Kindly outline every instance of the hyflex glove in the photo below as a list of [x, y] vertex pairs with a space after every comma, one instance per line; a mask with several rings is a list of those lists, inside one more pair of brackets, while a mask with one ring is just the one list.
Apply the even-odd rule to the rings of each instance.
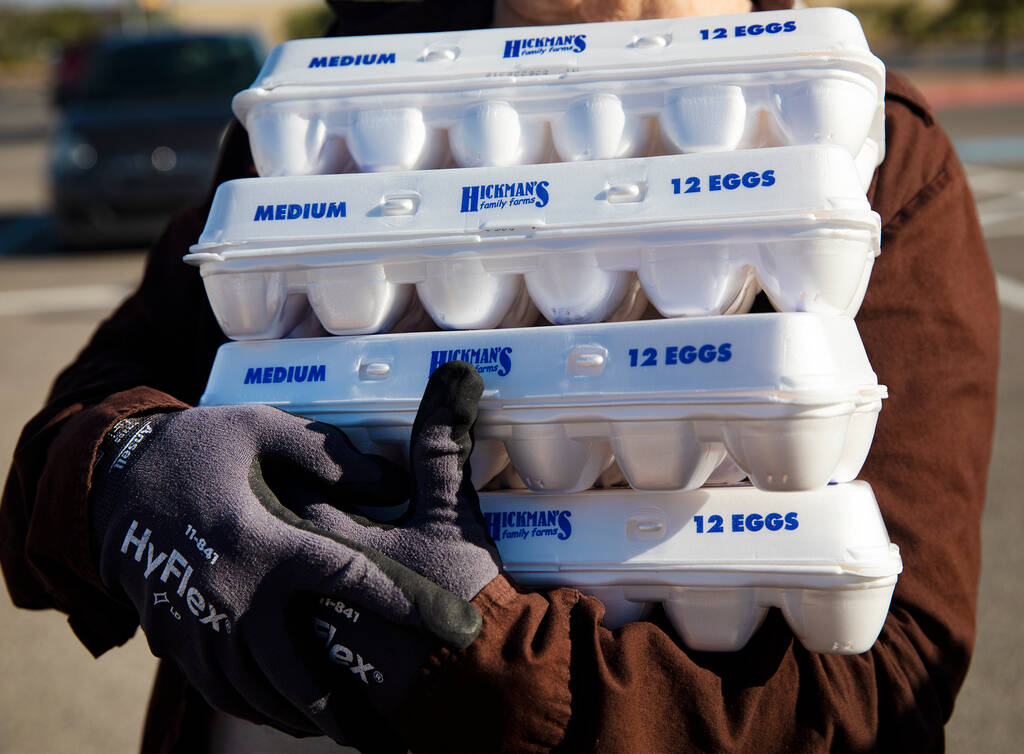
[[[209, 702], [221, 710], [298, 734], [324, 732], [342, 742], [352, 708], [338, 692], [337, 677], [311, 665], [310, 645], [322, 639], [329, 645], [328, 661], [348, 663], [377, 708], [393, 703], [401, 688], [380, 689], [391, 673], [366, 673], [367, 668], [405, 663], [396, 674], [406, 679], [438, 639], [451, 647], [466, 647], [479, 632], [481, 616], [467, 601], [498, 573], [498, 559], [480, 523], [478, 510], [462, 511], [463, 465], [471, 446], [470, 432], [482, 386], [478, 375], [465, 364], [439, 368], [429, 384], [416, 422], [412, 448], [416, 481], [413, 487], [406, 472], [378, 457], [359, 454], [339, 430], [264, 406], [210, 407], [124, 420], [110, 431], [95, 466], [91, 518], [102, 580], [133, 603], [154, 654], [174, 659]], [[308, 630], [309, 613], [296, 613], [297, 599], [308, 607], [309, 594], [364, 616], [358, 635], [362, 656], [336, 641], [322, 618], [317, 633]], [[382, 528], [363, 517], [340, 511], [400, 504], [411, 496], [413, 504], [403, 526]], [[389, 632], [387, 645], [372, 645], [379, 631], [366, 632], [373, 622], [427, 630]], [[305, 615], [306, 633], [296, 632], [299, 614]]]

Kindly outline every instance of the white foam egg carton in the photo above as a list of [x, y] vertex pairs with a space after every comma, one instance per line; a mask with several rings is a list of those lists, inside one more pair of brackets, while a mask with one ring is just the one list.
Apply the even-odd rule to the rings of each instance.
[[717, 317], [483, 331], [413, 333], [226, 343], [218, 350], [202, 405], [262, 403], [342, 427], [357, 447], [397, 459], [407, 458], [411, 428], [428, 376], [445, 361], [462, 360], [473, 363], [484, 379], [472, 464], [475, 485], [480, 488], [510, 463], [528, 488], [538, 492], [571, 492], [586, 489], [615, 461], [632, 487], [645, 490], [690, 490], [710, 481], [737, 481], [747, 475], [759, 489], [806, 490], [855, 479], [868, 452], [885, 389], [876, 382], [852, 318], [831, 315], [767, 313]]
[[864, 189], [884, 152], [884, 64], [870, 52], [858, 19], [847, 12], [830, 7], [736, 15], [415, 34], [292, 40], [273, 49], [253, 85], [233, 98], [234, 112], [248, 130], [257, 169], [262, 176], [506, 165], [644, 156], [668, 152], [706, 152], [765, 146], [827, 143], [841, 146], [856, 157]]
[[736, 651], [743, 647], [761, 624], [770, 606], [779, 608], [800, 642], [812, 652], [847, 654], [868, 651], [882, 628], [902, 564], [898, 547], [891, 543], [870, 486], [863, 482], [852, 482], [807, 492], [765, 492], [746, 485], [708, 488], [682, 493], [605, 490], [568, 495], [540, 496], [522, 492], [481, 492], [480, 501], [490, 535], [494, 539], [507, 572], [527, 588], [573, 587], [599, 598], [606, 605], [605, 622], [612, 628], [643, 617], [659, 602], [686, 645], [698, 651]]
[[533, 324], [539, 310], [553, 324], [608, 320], [637, 295], [637, 286], [664, 317], [695, 316], [747, 311], [759, 289], [764, 289], [778, 310], [854, 314], [860, 306], [879, 247], [880, 221], [868, 204], [849, 154], [839, 148], [818, 146], [499, 168], [476, 168], [400, 173], [241, 179], [219, 186], [203, 233], [184, 259], [199, 267], [213, 309], [224, 332], [235, 340], [279, 338], [312, 314], [330, 334], [386, 333], [417, 300], [441, 329], [478, 329]]

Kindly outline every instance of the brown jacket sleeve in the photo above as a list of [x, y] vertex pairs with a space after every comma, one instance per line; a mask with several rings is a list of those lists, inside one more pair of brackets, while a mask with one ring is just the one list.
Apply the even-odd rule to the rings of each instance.
[[601, 626], [601, 604], [566, 588], [542, 594], [519, 594], [500, 578], [475, 600], [486, 617], [482, 636], [464, 653], [434, 656], [404, 712], [403, 723], [413, 749], [544, 749], [628, 751], [679, 751], [938, 750], [971, 654], [980, 557], [980, 525], [993, 428], [997, 363], [998, 308], [993, 276], [964, 172], [920, 95], [901, 79], [890, 77], [887, 98], [887, 157], [868, 195], [883, 221], [882, 247], [858, 322], [869, 358], [891, 397], [883, 405], [872, 450], [860, 477], [872, 484], [893, 541], [900, 545], [904, 566], [884, 629], [872, 650], [857, 656], [820, 655], [803, 650], [779, 615], [773, 613], [742, 652], [717, 654], [691, 652], [680, 646], [665, 621], [633, 623], [613, 632]]

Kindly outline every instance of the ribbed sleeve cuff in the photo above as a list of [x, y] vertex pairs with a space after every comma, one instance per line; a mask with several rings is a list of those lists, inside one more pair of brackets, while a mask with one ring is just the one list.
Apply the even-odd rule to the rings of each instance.
[[95, 656], [124, 642], [134, 633], [138, 618], [130, 605], [115, 598], [102, 584], [90, 540], [89, 494], [92, 482], [92, 470], [98, 449], [107, 431], [123, 418], [143, 413], [180, 410], [189, 407], [180, 401], [153, 389], [141, 387], [114, 394], [97, 405], [79, 411], [66, 422], [51, 446], [39, 485], [36, 506], [27, 544], [28, 557], [39, 577], [53, 596], [59, 608], [68, 613], [71, 629]]

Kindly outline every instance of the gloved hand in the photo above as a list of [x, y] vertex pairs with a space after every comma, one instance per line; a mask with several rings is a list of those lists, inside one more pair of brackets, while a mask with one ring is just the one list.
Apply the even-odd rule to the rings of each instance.
[[[394, 506], [410, 497], [409, 474], [381, 458], [358, 453], [339, 430], [264, 406], [211, 407], [126, 419], [109, 431], [94, 468], [91, 520], [102, 580], [133, 602], [154, 655], [173, 658], [213, 707], [296, 734], [323, 732], [343, 742], [353, 714], [372, 706], [384, 712], [400, 698], [407, 680], [439, 640], [456, 648], [466, 647], [478, 633], [482, 617], [468, 601], [498, 573], [499, 559], [486, 533], [464, 463], [468, 457], [482, 382], [470, 365], [453, 363], [438, 370], [428, 385], [415, 425], [411, 452], [415, 477], [411, 509], [400, 527], [382, 527], [339, 508]], [[333, 618], [308, 625], [310, 598]], [[339, 695], [338, 670], [348, 683]]]

